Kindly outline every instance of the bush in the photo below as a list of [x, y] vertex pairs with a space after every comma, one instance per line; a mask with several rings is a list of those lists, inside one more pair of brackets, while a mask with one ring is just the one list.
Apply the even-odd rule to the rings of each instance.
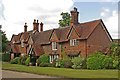
[[49, 63], [49, 55], [43, 54], [45, 55], [40, 56], [36, 61], [38, 64], [43, 63]]
[[25, 56], [21, 56], [19, 59], [18, 63], [24, 65], [25, 65], [25, 62], [28, 57], [27, 55], [23, 55]]
[[62, 59], [58, 58], [57, 57], [55, 66], [59, 68], [62, 67], [64, 67]]
[[106, 56], [103, 54], [99, 52], [96, 52], [92, 54], [87, 57], [87, 68], [90, 69], [94, 69], [92, 70], [98, 69], [102, 69], [109, 68], [110, 65], [111, 67], [112, 63], [112, 59], [110, 57]]
[[72, 63], [71, 60], [67, 59], [69, 60], [63, 60], [64, 69], [65, 68], [71, 68], [72, 67]]
[[25, 65], [28, 66], [29, 66], [30, 61], [30, 57], [28, 57], [25, 62]]
[[9, 62], [10, 60], [10, 54], [6, 53], [2, 53], [2, 61], [5, 62]]
[[38, 65], [41, 67], [50, 67], [53, 66], [49, 63], [43, 63], [43, 62]]
[[12, 61], [11, 59], [11, 64], [18, 64], [19, 58], [21, 57], [18, 57], [14, 58]]
[[64, 68], [71, 68], [72, 66], [71, 58], [67, 55], [66, 54], [65, 52], [62, 53], [63, 57], [63, 62], [62, 60]]
[[56, 59], [54, 59], [52, 63], [52, 67], [56, 67]]
[[72, 67], [72, 68], [77, 69], [81, 69], [83, 65], [83, 62], [85, 62], [85, 60], [84, 56], [80, 56], [79, 54], [79, 56], [72, 59], [73, 66]]

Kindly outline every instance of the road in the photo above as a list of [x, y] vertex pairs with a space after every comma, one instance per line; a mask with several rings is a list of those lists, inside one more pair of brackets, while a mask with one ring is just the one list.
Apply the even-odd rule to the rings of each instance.
[[2, 70], [2, 78], [58, 78], [56, 77], [44, 75], [32, 74], [32, 73], [18, 72], [14, 71]]

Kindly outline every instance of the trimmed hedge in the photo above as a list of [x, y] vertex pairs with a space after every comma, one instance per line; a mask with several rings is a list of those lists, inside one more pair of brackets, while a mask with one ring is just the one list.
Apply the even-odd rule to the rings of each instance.
[[19, 58], [21, 57], [18, 57], [14, 58], [12, 61], [11, 59], [11, 64], [18, 64]]
[[9, 62], [10, 60], [10, 54], [8, 53], [2, 53], [2, 61], [5, 62]]
[[[114, 64], [112, 62], [112, 58], [110, 58], [110, 57], [103, 54], [99, 52], [94, 52], [96, 53], [90, 54], [87, 58], [87, 68], [90, 69], [94, 70], [99, 69], [113, 68], [112, 67], [111, 65]], [[110, 66], [111, 66], [111, 67], [110, 68]]]
[[41, 63], [49, 63], [49, 55], [43, 54], [45, 55], [40, 56], [36, 61], [38, 64], [39, 65]]
[[43, 63], [43, 62], [38, 65], [41, 67], [50, 67], [53, 66], [49, 63]]

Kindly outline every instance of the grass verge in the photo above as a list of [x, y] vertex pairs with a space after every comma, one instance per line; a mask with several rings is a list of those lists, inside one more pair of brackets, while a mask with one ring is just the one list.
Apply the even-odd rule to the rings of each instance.
[[93, 70], [79, 69], [72, 69], [60, 68], [46, 67], [30, 67], [22, 65], [14, 64], [3, 64], [2, 67], [2, 69], [7, 70], [19, 71], [33, 73], [39, 74], [43, 74], [52, 76], [56, 76], [68, 78], [118, 78], [118, 70]]

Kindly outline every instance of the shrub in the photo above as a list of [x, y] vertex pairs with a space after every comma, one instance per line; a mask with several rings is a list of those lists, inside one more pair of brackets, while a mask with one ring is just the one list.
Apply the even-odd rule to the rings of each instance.
[[51, 64], [49, 63], [43, 63], [43, 62], [38, 65], [41, 67], [51, 67]]
[[40, 56], [36, 61], [38, 64], [43, 63], [49, 63], [49, 55], [43, 54], [45, 55]]
[[52, 67], [56, 67], [56, 59], [54, 59], [52, 63]]
[[14, 58], [12, 61], [11, 59], [11, 64], [18, 64], [18, 61], [20, 57], [18, 57]]
[[64, 67], [62, 59], [58, 58], [57, 57], [55, 66], [59, 68], [62, 67]]
[[108, 68], [110, 64], [111, 66], [112, 62], [111, 60], [112, 60], [110, 57], [106, 56], [103, 54], [99, 52], [96, 52], [92, 54], [87, 57], [87, 68], [90, 69], [99, 69]]
[[73, 66], [72, 67], [72, 68], [77, 69], [83, 68], [82, 67], [83, 63], [85, 60], [84, 56], [80, 56], [79, 54], [79, 56], [72, 59]]
[[2, 61], [5, 62], [9, 62], [10, 60], [10, 54], [6, 53], [2, 53]]
[[72, 67], [72, 63], [70, 59], [66, 60], [63, 60], [64, 69], [65, 68], [71, 68]]
[[30, 57], [28, 57], [25, 62], [25, 65], [28, 66], [29, 66], [30, 61]]
[[25, 62], [28, 57], [27, 55], [23, 55], [25, 56], [21, 56], [19, 59], [18, 63], [24, 65], [25, 65]]

